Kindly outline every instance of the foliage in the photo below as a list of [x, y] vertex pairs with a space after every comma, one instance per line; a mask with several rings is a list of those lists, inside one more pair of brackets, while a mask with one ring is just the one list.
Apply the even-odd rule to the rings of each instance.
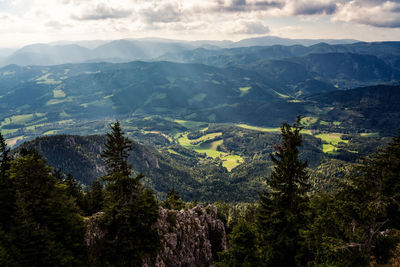
[[235, 267], [244, 266], [242, 267], [261, 266], [261, 261], [260, 252], [258, 246], [257, 232], [257, 228], [251, 223], [241, 219], [235, 226], [232, 231], [229, 235], [229, 249], [223, 252], [219, 253], [219, 257], [221, 260], [215, 264], [215, 266], [226, 267]]
[[153, 260], [159, 246], [159, 238], [157, 232], [152, 229], [153, 224], [158, 220], [158, 204], [152, 192], [141, 185], [140, 180], [144, 176], [139, 174], [136, 178], [130, 177], [131, 167], [127, 161], [129, 155], [128, 151], [131, 150], [131, 142], [128, 138], [124, 136], [118, 122], [111, 126], [112, 132], [107, 135], [106, 149], [102, 155], [108, 168], [108, 175], [102, 178], [106, 183], [107, 197], [105, 201], [104, 216], [104, 226], [106, 230], [106, 235], [103, 241], [104, 245], [102, 248], [101, 259], [106, 265], [129, 266], [137, 266], [141, 265], [144, 259], [148, 259]]
[[302, 142], [300, 122], [300, 116], [292, 126], [285, 122], [281, 127], [282, 137], [282, 144], [277, 146], [275, 155], [271, 155], [272, 160], [276, 165], [269, 179], [267, 179], [268, 188], [260, 195], [258, 215], [258, 229], [261, 238], [260, 245], [262, 249], [263, 257], [267, 265], [272, 266], [293, 266], [300, 263], [296, 259], [299, 255], [300, 251], [299, 246], [301, 240], [299, 232], [307, 223], [305, 214], [308, 203], [308, 199], [305, 193], [309, 190], [308, 175], [306, 170], [307, 164], [299, 160], [299, 152], [298, 148]]
[[314, 255], [313, 263], [317, 265], [322, 264], [361, 266], [368, 265], [372, 259], [379, 263], [385, 263], [390, 257], [392, 251], [400, 240], [396, 232], [400, 225], [399, 191], [400, 183], [399, 179], [400, 171], [400, 136], [396, 136], [385, 149], [379, 151], [363, 161], [354, 172], [349, 175], [348, 179], [342, 182], [338, 191], [331, 195], [320, 194], [314, 197], [311, 203], [313, 221], [308, 230], [304, 231], [308, 243]]
[[11, 246], [7, 246], [11, 265], [24, 266], [46, 266], [50, 265], [65, 266], [77, 265], [82, 266], [86, 265], [87, 259], [86, 248], [83, 237], [85, 230], [84, 224], [74, 200], [67, 194], [65, 186], [50, 174], [50, 168], [45, 165], [45, 161], [39, 156], [35, 154], [29, 154], [11, 162], [9, 174], [12, 185], [15, 190], [15, 200], [10, 227], [6, 233], [7, 241]]
[[171, 209], [180, 210], [184, 208], [185, 207], [185, 203], [184, 202], [180, 196], [178, 192], [176, 192], [174, 188], [171, 188], [167, 194], [167, 198], [163, 204], [164, 208]]
[[114, 175], [117, 176], [119, 175], [126, 176], [130, 175], [131, 167], [128, 163], [127, 159], [129, 155], [129, 151], [132, 150], [131, 146], [132, 142], [125, 136], [121, 129], [119, 120], [116, 123], [110, 126], [112, 131], [111, 133], [107, 133], [107, 141], [105, 144], [105, 149], [101, 154], [104, 159], [107, 168], [107, 172], [110, 176]]

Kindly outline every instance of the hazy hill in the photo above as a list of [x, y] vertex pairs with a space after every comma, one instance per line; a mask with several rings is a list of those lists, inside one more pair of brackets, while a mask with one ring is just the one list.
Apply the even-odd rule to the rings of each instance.
[[287, 46], [294, 45], [300, 45], [309, 46], [320, 43], [325, 43], [334, 45], [335, 44], [349, 44], [358, 42], [357, 40], [349, 39], [298, 39], [282, 38], [274, 36], [265, 36], [263, 37], [247, 38], [234, 43], [229, 46], [232, 47], [237, 47], [260, 46], [283, 45]]
[[11, 49], [4, 49], [0, 50], [0, 57], [4, 57], [0, 60], [0, 65], [16, 64], [21, 66], [32, 65], [53, 65], [69, 63], [98, 62], [126, 62], [134, 60], [144, 60], [146, 61], [161, 57], [165, 54], [178, 54], [188, 50], [192, 50], [198, 48], [206, 48], [210, 50], [218, 50], [222, 48], [235, 47], [262, 46], [269, 46], [278, 44], [285, 45], [290, 45], [299, 44], [309, 46], [324, 41], [331, 44], [340, 43], [346, 44], [353, 40], [302, 40], [290, 39], [268, 36], [265, 37], [246, 39], [237, 42], [227, 41], [216, 41], [210, 40], [190, 41], [174, 40], [157, 38], [127, 39], [108, 41], [101, 40], [87, 41], [61, 41], [48, 44], [35, 44], [29, 45], [17, 50], [13, 54]]

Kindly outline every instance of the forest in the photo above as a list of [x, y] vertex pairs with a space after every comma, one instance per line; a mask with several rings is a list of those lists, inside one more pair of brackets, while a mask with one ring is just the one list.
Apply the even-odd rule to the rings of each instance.
[[[177, 224], [179, 214], [196, 210], [199, 216], [216, 208], [218, 221], [222, 222], [224, 232], [227, 236], [227, 246], [216, 246], [219, 232], [209, 232], [208, 237], [212, 253], [212, 262], [206, 264], [199, 262], [195, 265], [234, 266], [392, 266], [400, 263], [400, 133], [390, 141], [388, 145], [349, 165], [335, 167], [343, 173], [330, 178], [331, 172], [310, 173], [307, 158], [300, 156], [305, 137], [300, 116], [293, 124], [283, 123], [280, 129], [279, 143], [273, 146], [273, 152], [268, 154], [273, 166], [259, 166], [272, 169], [264, 178], [261, 191], [254, 193], [254, 201], [248, 202], [199, 201], [195, 199], [185, 202], [176, 188], [171, 187], [164, 196], [157, 195], [144, 181], [146, 174], [138, 173], [128, 160], [135, 147], [123, 131], [119, 121], [115, 122], [105, 138], [101, 157], [105, 165], [104, 174], [86, 186], [77, 181], [72, 175], [50, 166], [34, 147], [23, 147], [16, 152], [9, 149], [1, 134], [0, 141], [0, 266], [155, 266], [160, 258], [160, 251], [165, 250], [165, 236], [154, 228], [165, 212], [169, 225]], [[99, 230], [95, 242], [91, 242], [96, 233], [89, 231], [94, 221]], [[227, 147], [236, 143], [226, 142]]]

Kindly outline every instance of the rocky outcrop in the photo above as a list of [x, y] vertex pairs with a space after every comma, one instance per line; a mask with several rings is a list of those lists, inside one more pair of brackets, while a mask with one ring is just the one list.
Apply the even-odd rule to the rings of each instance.
[[[217, 218], [217, 209], [213, 206], [201, 207], [203, 206], [197, 206], [191, 209], [178, 211], [174, 210], [160, 209], [160, 216], [158, 221], [156, 227], [161, 239], [161, 248], [156, 259], [155, 266], [211, 266], [217, 252], [225, 250], [227, 247], [225, 227], [222, 221]], [[146, 263], [144, 266], [148, 266]]]
[[[182, 266], [188, 267], [195, 266], [211, 266], [218, 252], [226, 250], [227, 246], [226, 235], [224, 224], [217, 216], [217, 208], [210, 205], [206, 207], [199, 206], [186, 210], [172, 210], [160, 208], [158, 221], [154, 226], [154, 230], [158, 231], [160, 238], [161, 246], [156, 259], [144, 261], [143, 267], [156, 266], [158, 267], [171, 266], [177, 267]], [[85, 241], [88, 246], [93, 266], [101, 266], [101, 263], [96, 260], [99, 256], [102, 239], [106, 235], [106, 230], [102, 229], [101, 225], [102, 213], [97, 213], [86, 219], [87, 231], [86, 230]]]

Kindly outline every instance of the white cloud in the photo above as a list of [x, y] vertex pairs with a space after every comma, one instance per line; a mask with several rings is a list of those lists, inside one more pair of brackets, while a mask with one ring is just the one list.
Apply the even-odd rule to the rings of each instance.
[[[156, 36], [193, 39], [203, 38], [210, 39], [220, 39], [225, 38], [234, 39], [263, 34], [273, 34], [299, 37], [303, 36], [319, 38], [321, 36], [335, 38], [346, 37], [374, 39], [374, 35], [383, 38], [400, 39], [400, 0], [199, 0], [44, 0], [0, 0], [0, 31], [2, 35], [1, 47], [8, 43], [22, 42], [24, 34], [29, 42], [63, 39], [94, 39]], [[356, 25], [367, 25], [354, 32]], [[347, 25], [348, 30], [340, 25]], [[334, 29], [340, 26], [340, 31]], [[297, 32], [295, 28], [302, 28]], [[363, 37], [363, 31], [367, 36]]]
[[334, 15], [333, 20], [335, 21], [354, 22], [358, 23], [377, 27], [381, 27], [396, 28], [400, 27], [400, 5], [399, 1], [366, 1], [354, 0], [346, 3], [340, 4], [338, 12]]
[[263, 34], [268, 34], [270, 31], [269, 27], [264, 23], [260, 21], [255, 21], [241, 20], [236, 23], [236, 28], [232, 29], [232, 33], [239, 34], [251, 34], [249, 35], [258, 34], [256, 35]]

